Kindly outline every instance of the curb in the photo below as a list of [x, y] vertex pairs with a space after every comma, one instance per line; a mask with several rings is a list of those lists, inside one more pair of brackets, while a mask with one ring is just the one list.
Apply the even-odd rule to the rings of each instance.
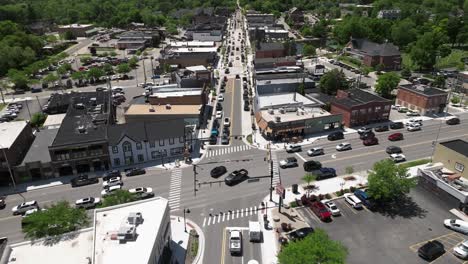
[[193, 262], [193, 264], [202, 264], [203, 262], [204, 251], [205, 243], [205, 238], [203, 233], [200, 227], [194, 222], [189, 219], [185, 220], [187, 221], [188, 225], [194, 228], [199, 236], [199, 249], [196, 257], [195, 258]]

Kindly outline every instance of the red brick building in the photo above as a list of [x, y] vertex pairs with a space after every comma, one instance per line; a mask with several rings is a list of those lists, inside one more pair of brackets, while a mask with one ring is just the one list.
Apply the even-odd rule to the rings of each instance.
[[388, 120], [392, 102], [389, 100], [365, 91], [360, 89], [354, 89], [350, 90], [338, 90], [335, 100], [331, 102], [331, 114], [342, 114], [344, 126], [350, 127], [366, 125], [370, 123], [379, 122]]
[[283, 43], [279, 42], [273, 42], [269, 43], [261, 42], [256, 46], [255, 57], [256, 58], [275, 58], [282, 57], [286, 56], [286, 51]]
[[358, 39], [352, 38], [345, 47], [344, 52], [355, 58], [360, 60], [365, 65], [370, 67], [374, 67], [380, 64], [384, 66], [384, 70], [399, 70], [401, 66], [401, 54], [397, 46], [391, 43], [387, 42], [381, 44], [375, 43], [366, 39]]
[[410, 84], [408, 85], [400, 85], [398, 88], [396, 103], [402, 106], [406, 107], [410, 109], [419, 111], [421, 115], [440, 113], [443, 113], [447, 101], [448, 93], [442, 90], [427, 86], [423, 85], [414, 85]]

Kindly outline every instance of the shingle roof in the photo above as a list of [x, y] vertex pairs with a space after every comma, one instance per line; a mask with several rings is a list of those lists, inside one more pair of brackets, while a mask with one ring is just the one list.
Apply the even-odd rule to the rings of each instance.
[[468, 157], [468, 142], [461, 139], [450, 140], [452, 141], [441, 142], [440, 144], [454, 151], [467, 157]]
[[161, 122], [143, 122], [123, 124], [114, 125], [109, 127], [108, 132], [108, 139], [109, 145], [116, 145], [126, 136], [130, 138], [136, 142], [149, 141], [155, 141], [161, 139], [180, 137], [184, 136], [184, 121], [181, 117], [180, 119], [169, 120]]
[[353, 38], [351, 41], [353, 48], [370, 55], [391, 56], [396, 56], [401, 55], [400, 51], [399, 51], [398, 47], [391, 43], [387, 42], [380, 44], [364, 39]]
[[359, 89], [352, 89], [347, 91], [349, 93], [348, 97], [334, 100], [333, 103], [349, 107], [351, 107], [359, 105], [366, 104], [370, 102], [390, 102], [390, 100], [384, 98], [366, 91]]

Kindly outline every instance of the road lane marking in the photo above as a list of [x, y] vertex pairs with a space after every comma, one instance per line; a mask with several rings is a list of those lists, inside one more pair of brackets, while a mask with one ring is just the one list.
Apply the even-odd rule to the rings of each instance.
[[211, 218], [213, 217], [209, 216], [207, 226], [209, 226], [211, 222]]
[[296, 155], [302, 160], [305, 162], [308, 161], [306, 159], [301, 156], [298, 152], [295, 152], [295, 156]]
[[244, 209], [241, 209], [240, 217], [242, 218], [243, 217]]
[[344, 203], [354, 214], [356, 214], [358, 213], [354, 211], [357, 211], [351, 207], [345, 200]]
[[236, 213], [236, 218], [238, 218], [239, 214], [239, 210], [237, 210]]
[[206, 216], [203, 221], [202, 227], [203, 226], [204, 227], [206, 223]]
[[224, 222], [226, 215], [227, 214], [223, 213], [222, 221]]
[[221, 259], [220, 263], [223, 264], [224, 264], [225, 254], [226, 237], [226, 231], [227, 231], [224, 227], [223, 231], [222, 248], [221, 255]]
[[230, 219], [231, 213], [228, 213], [227, 216], [227, 221], [231, 220]]
[[221, 219], [221, 215], [218, 215], [218, 219], [217, 223], [220, 223]]

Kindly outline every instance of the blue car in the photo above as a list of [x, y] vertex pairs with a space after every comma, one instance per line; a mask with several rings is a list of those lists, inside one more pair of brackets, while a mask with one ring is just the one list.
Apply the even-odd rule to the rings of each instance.
[[218, 129], [212, 129], [211, 132], [211, 136], [218, 136], [219, 134], [219, 133]]
[[375, 204], [372, 199], [365, 191], [358, 189], [354, 192], [354, 195], [359, 198], [362, 202], [363, 205], [370, 209], [374, 209], [375, 208]]

